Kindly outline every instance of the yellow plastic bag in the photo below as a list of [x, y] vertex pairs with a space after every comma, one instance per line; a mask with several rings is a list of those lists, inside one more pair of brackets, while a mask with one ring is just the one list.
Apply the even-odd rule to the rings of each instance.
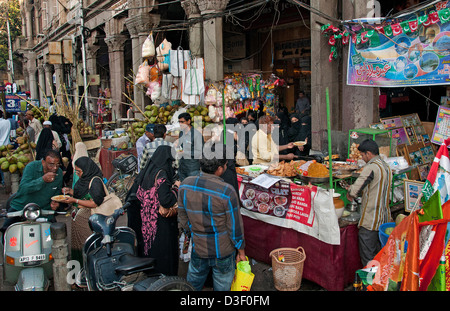
[[251, 271], [251, 268], [249, 264], [249, 263], [248, 259], [247, 261], [241, 261], [236, 264], [236, 268], [234, 278], [231, 287], [231, 291], [250, 291], [254, 279], [254, 275]]

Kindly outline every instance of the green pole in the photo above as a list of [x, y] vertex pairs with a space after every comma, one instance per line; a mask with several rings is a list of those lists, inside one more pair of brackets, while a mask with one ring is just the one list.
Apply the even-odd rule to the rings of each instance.
[[223, 116], [223, 129], [224, 143], [226, 146], [226, 135], [227, 135], [226, 131], [225, 108], [225, 101], [224, 97], [225, 99], [224, 88], [222, 91], [222, 100]]
[[332, 187], [332, 156], [331, 137], [331, 129], [330, 110], [329, 91], [328, 86], [326, 89], [326, 94], [327, 114], [327, 123], [328, 143], [329, 163], [329, 182], [330, 190]]

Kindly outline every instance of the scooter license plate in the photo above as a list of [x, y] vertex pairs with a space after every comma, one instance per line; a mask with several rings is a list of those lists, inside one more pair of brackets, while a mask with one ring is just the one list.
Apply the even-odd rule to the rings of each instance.
[[36, 255], [22, 256], [19, 258], [19, 262], [22, 263], [34, 261], [44, 260], [46, 259], [46, 255], [44, 254], [38, 254]]

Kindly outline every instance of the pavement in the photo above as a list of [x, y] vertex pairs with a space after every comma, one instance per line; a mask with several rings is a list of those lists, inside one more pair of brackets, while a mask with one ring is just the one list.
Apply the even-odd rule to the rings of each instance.
[[[251, 291], [276, 291], [273, 280], [273, 274], [271, 266], [261, 262], [258, 262], [251, 258], [249, 258], [252, 270], [255, 276], [251, 289]], [[299, 291], [326, 291], [325, 289], [311, 281], [302, 278], [301, 286]], [[69, 249], [70, 251], [70, 234], [71, 218], [69, 214], [65, 215], [57, 215], [57, 221], [66, 223], [67, 227]], [[5, 188], [0, 188], [0, 211], [3, 210], [6, 202], [9, 197], [9, 193], [6, 192]], [[3, 285], [3, 267], [0, 271], [0, 291], [10, 291], [15, 289], [11, 286]], [[179, 267], [179, 276], [186, 277], [188, 264], [180, 260]], [[126, 226], [126, 216], [119, 218], [118, 222], [118, 226]], [[207, 291], [211, 291], [212, 289], [207, 281], [204, 290]], [[0, 259], [0, 263], [3, 264], [3, 251], [1, 251]], [[352, 288], [351, 283], [344, 291], [350, 291]], [[2, 224], [4, 219], [0, 219], [0, 227]]]

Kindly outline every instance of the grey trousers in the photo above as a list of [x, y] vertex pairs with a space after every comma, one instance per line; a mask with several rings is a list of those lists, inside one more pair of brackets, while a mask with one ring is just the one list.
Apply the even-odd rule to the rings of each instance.
[[358, 239], [359, 241], [359, 250], [361, 261], [364, 268], [378, 253], [381, 249], [381, 244], [379, 238], [378, 231], [374, 231], [366, 229], [362, 227], [359, 227]]

